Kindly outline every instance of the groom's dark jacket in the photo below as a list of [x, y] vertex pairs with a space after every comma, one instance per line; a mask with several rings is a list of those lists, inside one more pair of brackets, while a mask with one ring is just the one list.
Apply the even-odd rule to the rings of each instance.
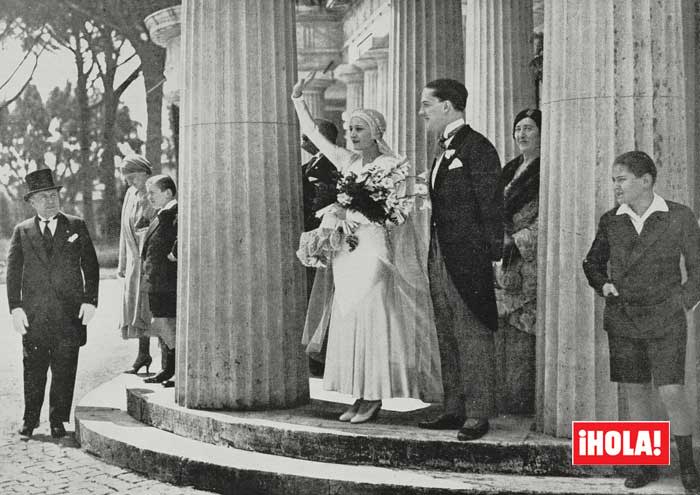
[[500, 162], [496, 149], [484, 136], [465, 124], [453, 137], [441, 162], [433, 186], [432, 181], [433, 168], [438, 164], [434, 161], [428, 176], [432, 206], [432, 236], [436, 235], [448, 274], [468, 307], [486, 326], [495, 331], [499, 328], [495, 298], [492, 262], [501, 258], [503, 243], [503, 192], [499, 184], [501, 169]]
[[25, 343], [45, 344], [61, 342], [71, 345], [84, 345], [86, 341], [86, 329], [79, 317], [80, 306], [83, 302], [98, 306], [99, 266], [94, 247], [84, 221], [76, 216], [59, 213], [53, 240], [53, 247], [49, 254], [44, 246], [39, 224], [36, 216], [19, 223], [14, 229], [8, 253], [6, 281], [10, 311], [21, 306], [27, 315], [29, 326], [23, 338]]
[[[641, 234], [637, 233], [628, 214], [617, 215], [617, 206], [601, 217], [596, 237], [583, 263], [583, 268], [590, 285], [602, 296], [602, 288], [605, 283], [613, 283], [620, 297], [607, 296], [604, 313], [604, 329], [611, 334], [632, 338], [657, 338], [686, 327], [685, 310], [692, 308], [700, 299], [700, 229], [693, 213], [687, 206], [666, 200], [669, 212], [653, 212], [644, 224]], [[683, 283], [681, 272], [681, 254], [684, 259], [687, 280]]]

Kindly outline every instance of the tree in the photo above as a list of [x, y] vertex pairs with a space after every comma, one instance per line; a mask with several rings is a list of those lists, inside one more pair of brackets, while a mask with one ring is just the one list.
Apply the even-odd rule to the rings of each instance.
[[[80, 144], [82, 161], [87, 165], [89, 140], [87, 136], [91, 111], [102, 106], [102, 152], [96, 174], [91, 174], [91, 169], [85, 169], [82, 175], [84, 198], [86, 202], [86, 223], [93, 228], [92, 209], [89, 204], [92, 199], [92, 182], [96, 175], [104, 185], [103, 216], [106, 222], [105, 229], [108, 239], [117, 240], [119, 233], [119, 203], [116, 189], [115, 166], [114, 156], [117, 150], [115, 139], [116, 114], [121, 96], [126, 89], [140, 74], [140, 66], [126, 75], [118, 73], [120, 68], [135, 56], [125, 37], [114, 30], [111, 26], [90, 18], [84, 11], [59, 2], [50, 2], [43, 0], [2, 0], [7, 3], [7, 8], [0, 13], [6, 21], [16, 24], [26, 46], [41, 43], [53, 50], [62, 47], [73, 52], [77, 74], [76, 90], [78, 107], [80, 111]], [[101, 100], [91, 105], [88, 101], [90, 92], [101, 92]]]
[[[91, 200], [96, 187], [100, 182], [94, 173], [104, 153], [102, 146], [102, 128], [103, 118], [100, 104], [91, 115], [88, 131], [87, 162], [79, 139], [82, 133], [76, 91], [69, 82], [64, 88], [54, 88], [44, 104], [33, 86], [28, 86], [26, 94], [21, 98], [7, 115], [5, 126], [0, 127], [0, 180], [7, 195], [16, 200], [20, 199], [21, 186], [26, 173], [36, 168], [46, 167], [51, 168], [63, 187], [64, 207], [74, 212], [78, 196], [82, 196], [82, 216], [87, 217], [92, 206]], [[138, 150], [143, 144], [136, 132], [138, 123], [131, 120], [128, 107], [120, 106], [116, 111], [115, 138], [119, 156], [123, 150], [130, 152]], [[91, 104], [103, 97], [97, 92], [91, 98]], [[86, 174], [90, 179], [90, 188], [85, 190]], [[31, 139], [27, 139], [27, 128], [33, 128]], [[107, 211], [101, 211], [98, 219], [102, 220]], [[43, 122], [45, 126], [35, 125]]]
[[61, 0], [58, 3], [63, 3], [69, 8], [82, 13], [95, 21], [111, 27], [128, 40], [140, 59], [146, 94], [147, 116], [148, 120], [146, 132], [146, 156], [154, 166], [158, 167], [161, 159], [163, 90], [165, 58], [165, 50], [153, 42], [145, 25], [144, 19], [153, 12], [180, 4], [180, 0]]

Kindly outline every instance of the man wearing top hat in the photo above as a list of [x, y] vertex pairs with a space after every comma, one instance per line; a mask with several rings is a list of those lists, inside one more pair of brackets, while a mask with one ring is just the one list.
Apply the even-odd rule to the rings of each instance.
[[7, 270], [7, 293], [14, 328], [23, 338], [23, 370], [25, 410], [20, 435], [30, 437], [38, 425], [45, 391], [48, 369], [51, 368], [50, 402], [49, 417], [51, 434], [55, 439], [66, 435], [63, 423], [68, 421], [72, 403], [79, 349], [86, 341], [86, 326], [94, 314], [98, 299], [99, 267], [94, 247], [83, 219], [60, 212], [59, 185], [55, 185], [50, 169], [41, 169], [26, 175], [27, 191], [24, 198], [35, 209], [36, 215], [18, 224], [14, 229], [8, 253]]

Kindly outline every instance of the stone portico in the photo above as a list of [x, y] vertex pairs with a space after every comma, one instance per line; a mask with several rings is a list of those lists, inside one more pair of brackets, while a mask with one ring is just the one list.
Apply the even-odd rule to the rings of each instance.
[[[425, 82], [438, 76], [464, 80], [469, 90], [468, 122], [495, 143], [503, 162], [516, 155], [510, 134], [513, 115], [522, 107], [539, 105], [543, 112], [540, 212], [536, 421], [538, 430], [555, 437], [569, 437], [571, 420], [617, 419], [625, 415], [625, 406], [608, 378], [606, 338], [602, 328], [602, 304], [587, 285], [580, 264], [595, 234], [597, 218], [613, 205], [609, 178], [612, 159], [624, 150], [642, 149], [654, 157], [660, 170], [659, 193], [694, 207], [700, 196], [694, 165], [700, 157], [696, 112], [700, 96], [696, 92], [700, 1], [544, 0], [329, 0], [325, 2], [263, 2], [184, 0], [182, 6], [156, 12], [145, 20], [153, 38], [168, 49], [167, 99], [180, 108], [180, 176], [182, 195], [177, 404], [193, 408], [275, 408], [307, 402], [308, 388], [300, 339], [305, 307], [303, 273], [293, 255], [301, 228], [298, 127], [287, 96], [296, 77], [312, 71], [322, 71], [333, 60], [332, 68], [305, 90], [312, 113], [345, 126], [349, 110], [363, 106], [375, 107], [387, 116], [390, 144], [418, 165], [429, 163], [432, 141], [417, 114], [418, 93]], [[689, 397], [697, 410], [697, 339], [691, 330], [686, 362]], [[533, 32], [544, 33], [544, 69], [540, 94], [531, 70]]]

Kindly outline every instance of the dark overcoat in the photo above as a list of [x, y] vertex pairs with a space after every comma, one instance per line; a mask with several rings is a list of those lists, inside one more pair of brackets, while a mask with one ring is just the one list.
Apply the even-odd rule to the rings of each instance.
[[492, 262], [501, 258], [503, 243], [503, 190], [499, 186], [500, 162], [496, 149], [485, 137], [468, 126], [464, 126], [453, 137], [441, 162], [433, 186], [432, 181], [433, 168], [437, 165], [434, 161], [428, 176], [432, 206], [432, 223], [431, 236], [436, 234], [448, 274], [468, 307], [486, 326], [495, 331], [499, 328], [494, 289]]
[[[605, 283], [613, 283], [620, 296], [606, 298], [604, 314], [604, 329], [611, 334], [633, 338], [659, 338], [672, 332], [685, 329], [686, 323], [685, 310], [692, 308], [700, 299], [700, 229], [693, 213], [687, 206], [667, 200], [669, 212], [653, 212], [646, 222], [639, 236], [627, 214], [617, 215], [617, 207], [605, 213], [600, 220], [596, 237], [583, 263], [583, 269], [590, 285], [602, 296], [602, 288]], [[684, 260], [687, 279], [683, 284], [681, 272], [681, 254]]]
[[86, 328], [79, 317], [80, 305], [86, 303], [98, 306], [99, 267], [95, 250], [85, 223], [82, 219], [59, 212], [53, 240], [53, 247], [49, 254], [45, 248], [37, 216], [22, 222], [15, 227], [10, 243], [7, 264], [7, 291], [10, 310], [21, 307], [27, 315], [29, 326], [23, 338], [25, 343], [34, 344], [55, 343], [57, 338], [64, 343], [83, 346], [86, 341]]
[[143, 275], [148, 285], [148, 293], [174, 293], [177, 289], [177, 263], [167, 259], [168, 253], [177, 258], [177, 218], [178, 206], [176, 203], [173, 207], [159, 211], [157, 216], [153, 219], [145, 236], [141, 254], [143, 265]]
[[327, 157], [322, 155], [313, 158], [302, 166], [303, 207], [304, 213], [304, 231], [310, 231], [320, 226], [321, 220], [315, 216], [316, 211], [328, 205], [319, 203], [319, 188], [324, 187], [332, 187], [333, 183], [333, 177], [337, 170]]

